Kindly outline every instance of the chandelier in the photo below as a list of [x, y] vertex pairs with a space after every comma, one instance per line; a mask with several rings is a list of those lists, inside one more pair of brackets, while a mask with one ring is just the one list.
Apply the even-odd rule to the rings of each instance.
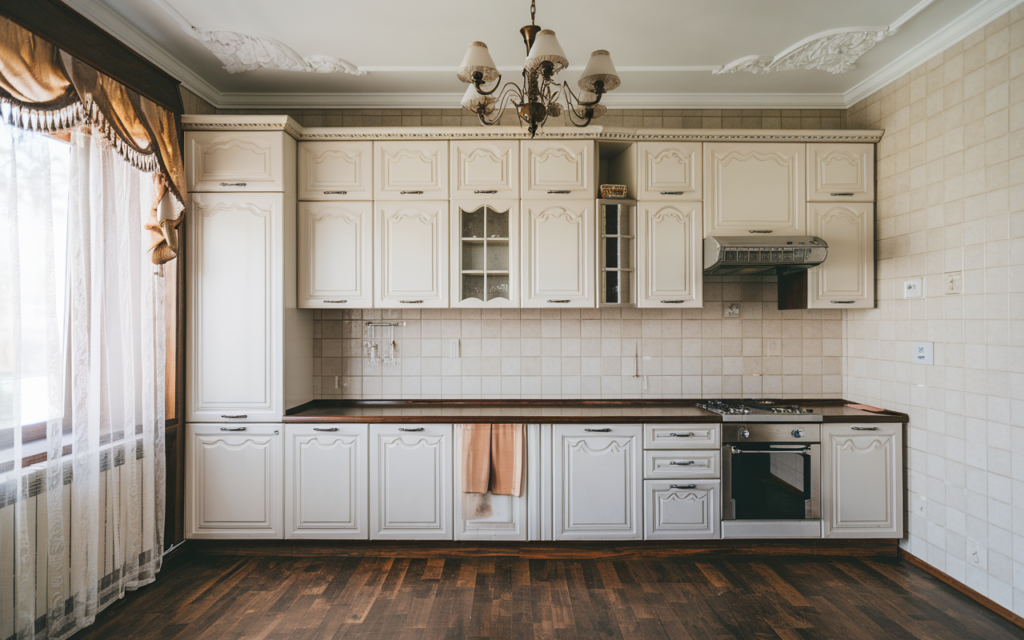
[[620, 81], [608, 51], [600, 50], [593, 52], [578, 83], [580, 95], [573, 93], [567, 82], [557, 83], [553, 76], [568, 67], [568, 62], [554, 32], [535, 25], [536, 4], [531, 0], [531, 24], [520, 29], [528, 53], [522, 73], [522, 86], [508, 81], [495, 98], [500, 86], [501, 77], [484, 42], [472, 42], [457, 72], [458, 78], [469, 85], [461, 103], [463, 107], [477, 115], [483, 125], [497, 125], [506, 106], [514, 106], [521, 122], [529, 126], [531, 137], [551, 117], [558, 117], [564, 110], [558, 99], [561, 94], [569, 121], [576, 126], [583, 127], [606, 112], [607, 108], [599, 103], [603, 94], [619, 87]]

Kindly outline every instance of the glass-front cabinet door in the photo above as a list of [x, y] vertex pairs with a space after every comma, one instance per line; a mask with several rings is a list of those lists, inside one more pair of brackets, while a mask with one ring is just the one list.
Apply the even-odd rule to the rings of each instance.
[[518, 252], [519, 209], [516, 201], [455, 201], [453, 205], [450, 234], [452, 259], [451, 268], [452, 307], [472, 308], [519, 307]]

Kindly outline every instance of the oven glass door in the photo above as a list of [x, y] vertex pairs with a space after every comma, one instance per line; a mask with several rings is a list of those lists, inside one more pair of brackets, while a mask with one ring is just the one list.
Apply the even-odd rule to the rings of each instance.
[[818, 465], [818, 444], [802, 445], [794, 444], [745, 443], [740, 445], [726, 445], [725, 450], [729, 489], [726, 495], [725, 519], [752, 520], [808, 519], [820, 517]]

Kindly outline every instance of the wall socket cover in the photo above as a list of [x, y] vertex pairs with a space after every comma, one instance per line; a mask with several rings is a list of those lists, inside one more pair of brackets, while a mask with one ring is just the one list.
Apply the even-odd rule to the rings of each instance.
[[912, 278], [914, 279], [909, 279], [904, 282], [904, 299], [923, 298], [923, 283], [921, 278]]
[[724, 304], [723, 311], [723, 317], [728, 318], [737, 318], [741, 317], [741, 304], [738, 302], [730, 302]]
[[945, 295], [951, 295], [962, 294], [962, 284], [963, 276], [962, 272], [959, 271], [955, 272], [948, 272], [943, 275], [943, 290]]
[[919, 364], [930, 365], [934, 365], [934, 343], [930, 342], [914, 342], [912, 345], [912, 361]]

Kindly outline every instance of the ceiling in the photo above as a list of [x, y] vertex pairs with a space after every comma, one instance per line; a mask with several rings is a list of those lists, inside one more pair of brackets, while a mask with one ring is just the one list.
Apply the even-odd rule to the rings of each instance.
[[[609, 107], [643, 108], [732, 107], [846, 108], [938, 53], [1024, 0], [542, 0], [538, 0], [537, 24], [555, 30], [572, 66], [558, 77], [574, 85], [592, 49], [609, 49], [623, 81], [620, 88], [606, 97]], [[454, 72], [471, 40], [485, 41], [505, 79], [516, 79], [526, 52], [517, 29], [529, 23], [529, 0], [400, 0], [363, 2], [314, 0], [67, 0], [68, 4], [182, 81], [186, 87], [218, 108], [456, 107], [465, 88]], [[744, 71], [719, 75], [712, 72], [744, 56], [775, 56], [810, 36], [838, 29], [879, 32], [883, 39], [856, 60], [854, 69], [838, 74], [803, 68], [755, 74]], [[265, 68], [229, 74], [221, 60], [187, 29], [191, 26], [206, 31], [225, 31], [272, 39], [301, 57], [328, 56], [349, 62], [366, 74], [305, 72]]]

